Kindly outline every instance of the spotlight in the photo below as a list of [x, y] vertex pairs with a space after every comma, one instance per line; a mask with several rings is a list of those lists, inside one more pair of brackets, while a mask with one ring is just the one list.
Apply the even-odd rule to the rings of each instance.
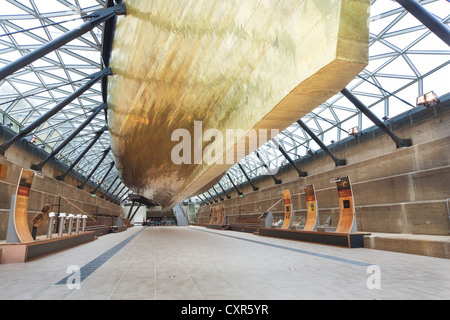
[[356, 126], [354, 127], [350, 129], [349, 128], [348, 134], [352, 136], [356, 136], [360, 134], [360, 131], [358, 127]]
[[434, 91], [432, 91], [430, 92], [418, 97], [416, 101], [416, 106], [424, 106], [428, 108], [434, 107], [435, 106], [440, 102], [439, 98]]
[[307, 152], [309, 155], [314, 155], [314, 153], [311, 148], [309, 148], [308, 147]]

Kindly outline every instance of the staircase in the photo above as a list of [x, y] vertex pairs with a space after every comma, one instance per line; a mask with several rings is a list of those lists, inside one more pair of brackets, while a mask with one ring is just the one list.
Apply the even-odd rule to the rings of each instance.
[[177, 204], [172, 210], [177, 220], [178, 224], [178, 226], [188, 226], [189, 224], [188, 218], [187, 217], [187, 213], [184, 209], [184, 207], [179, 204]]

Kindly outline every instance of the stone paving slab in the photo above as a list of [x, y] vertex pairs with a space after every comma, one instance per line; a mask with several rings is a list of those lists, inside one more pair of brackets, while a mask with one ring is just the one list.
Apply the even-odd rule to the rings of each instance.
[[[201, 227], [136, 227], [123, 232], [103, 236], [93, 242], [25, 263], [0, 265], [0, 299], [105, 300], [139, 299], [152, 300], [230, 300], [353, 299], [450, 299], [450, 260], [446, 259], [363, 248], [351, 249], [273, 238], [268, 238], [246, 233], [208, 229]], [[90, 272], [79, 277], [81, 283], [77, 282], [76, 274], [66, 272], [71, 265]]]

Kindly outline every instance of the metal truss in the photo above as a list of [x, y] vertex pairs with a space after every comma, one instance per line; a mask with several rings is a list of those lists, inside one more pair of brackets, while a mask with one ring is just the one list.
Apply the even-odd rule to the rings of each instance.
[[[415, 108], [416, 97], [433, 90], [439, 94], [447, 94], [450, 70], [450, 48], [419, 21], [395, 1], [371, 0], [371, 7], [369, 50], [369, 65], [346, 87], [378, 117], [384, 120]], [[316, 136], [327, 146], [348, 137], [348, 130], [356, 126], [361, 130], [375, 125], [368, 119], [340, 92], [301, 119]], [[279, 134], [276, 139], [293, 160], [304, 157], [320, 148], [299, 124], [294, 123]], [[444, 24], [448, 26], [450, 22], [450, 3], [442, 0], [426, 0], [418, 2]], [[254, 178], [267, 173], [253, 153], [238, 162], [244, 166], [249, 177]], [[267, 152], [269, 165], [273, 168], [287, 164], [287, 159], [274, 148], [273, 142], [269, 142], [258, 149]], [[243, 184], [246, 180], [237, 164], [228, 169], [229, 175], [236, 178], [235, 182]], [[219, 181], [225, 190], [233, 188], [226, 176]]]
[[[416, 97], [432, 90], [441, 95], [447, 93], [450, 70], [450, 49], [445, 43], [395, 1], [381, 0], [371, 0], [369, 65], [346, 87], [380, 119], [387, 119], [414, 108]], [[86, 83], [88, 76], [102, 69], [103, 65], [100, 52], [103, 28], [100, 26], [0, 81], [0, 122], [18, 132]], [[42, 45], [82, 24], [85, 16], [105, 6], [105, 0], [0, 0], [0, 67], [32, 51]], [[316, 136], [327, 146], [347, 137], [349, 128], [357, 126], [362, 130], [374, 125], [342, 93], [338, 93], [301, 119]], [[37, 128], [27, 139], [36, 138], [35, 144], [50, 152], [89, 117], [90, 111], [102, 103], [101, 85], [97, 83], [84, 94], [72, 102], [60, 112]], [[259, 159], [254, 152], [238, 162], [251, 179], [267, 173], [267, 169], [260, 163], [262, 158], [270, 170], [289, 163], [272, 140], [258, 149]], [[308, 150], [319, 150], [319, 145], [295, 122], [277, 136], [275, 140], [293, 161], [308, 155]], [[59, 160], [70, 166], [105, 123], [105, 115], [100, 113], [86, 128], [61, 150]], [[76, 169], [86, 177], [90, 174], [100, 156], [110, 145], [109, 133], [105, 132], [77, 165]], [[450, 2], [443, 0], [424, 0], [418, 2], [448, 27], [450, 20]], [[119, 191], [123, 186], [115, 166], [102, 185], [106, 189]], [[237, 164], [228, 169], [228, 173], [237, 186], [248, 181]], [[92, 177], [93, 181], [101, 181], [114, 157], [110, 153]], [[231, 190], [233, 186], [225, 174], [220, 183], [225, 190]], [[215, 195], [214, 189], [210, 189], [210, 194]], [[222, 191], [217, 184], [215, 190]]]
[[[102, 69], [101, 48], [103, 25], [99, 25], [91, 31], [76, 39], [0, 81], [0, 123], [8, 126], [17, 133], [82, 86], [88, 81], [88, 76]], [[86, 16], [105, 7], [105, 1], [101, 0], [84, 1], [74, 0], [0, 0], [0, 68], [77, 27], [87, 21]], [[34, 130], [26, 139], [31, 142], [35, 136], [35, 144], [50, 153], [90, 116], [92, 110], [102, 103], [101, 84], [96, 83], [82, 95], [73, 101], [62, 110]], [[70, 166], [95, 136], [105, 126], [106, 114], [101, 112], [73, 139], [59, 152], [59, 161]], [[95, 167], [99, 157], [111, 145], [109, 133], [105, 132], [73, 169], [85, 176], [89, 175]], [[106, 158], [91, 177], [92, 182], [99, 184], [104, 179], [102, 186], [105, 190], [110, 188], [113, 183], [118, 173], [115, 166], [105, 178], [105, 174], [114, 159], [110, 151]], [[119, 180], [116, 185], [123, 183]]]

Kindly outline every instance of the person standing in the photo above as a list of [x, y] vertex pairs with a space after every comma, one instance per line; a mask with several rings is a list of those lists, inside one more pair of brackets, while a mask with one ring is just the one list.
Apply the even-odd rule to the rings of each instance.
[[33, 226], [32, 229], [32, 236], [35, 241], [36, 239], [37, 229], [42, 226], [45, 222], [47, 222], [49, 217], [49, 213], [50, 213], [52, 208], [50, 204], [45, 204], [39, 213], [35, 215], [31, 222]]

